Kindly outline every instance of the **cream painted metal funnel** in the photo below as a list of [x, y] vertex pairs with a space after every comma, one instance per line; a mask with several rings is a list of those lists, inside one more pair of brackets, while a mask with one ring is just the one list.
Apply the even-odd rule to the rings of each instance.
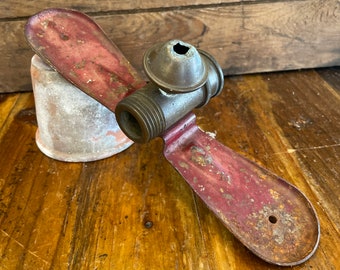
[[125, 136], [119, 127], [116, 121], [115, 114], [100, 103], [67, 81], [57, 72], [44, 63], [38, 55], [34, 55], [31, 62], [31, 74], [35, 101], [38, 126], [36, 134], [36, 144], [43, 153], [52, 158], [63, 161], [72, 162], [84, 162], [102, 159], [116, 154], [128, 148], [133, 142]]

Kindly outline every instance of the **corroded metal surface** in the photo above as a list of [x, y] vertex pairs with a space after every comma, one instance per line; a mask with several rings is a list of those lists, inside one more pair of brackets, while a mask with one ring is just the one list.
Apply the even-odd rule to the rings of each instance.
[[94, 21], [84, 14], [73, 10], [65, 9], [48, 9], [33, 16], [29, 19], [25, 27], [25, 35], [28, 42], [34, 51], [46, 62], [53, 67], [65, 78], [70, 81], [83, 91], [99, 101], [114, 112], [116, 105], [120, 100], [145, 84], [145, 83], [126, 59], [115, 44], [109, 40], [102, 30]]
[[32, 59], [31, 69], [32, 83], [33, 87], [38, 128], [36, 134], [36, 142], [40, 150], [48, 156], [58, 160], [72, 162], [83, 162], [96, 160], [108, 157], [118, 153], [129, 147], [133, 142], [126, 137], [119, 127], [116, 121], [115, 116], [111, 111], [101, 104], [81, 91], [48, 66], [36, 55]]
[[172, 41], [157, 44], [147, 50], [144, 55], [143, 62], [144, 69], [149, 78], [163, 90], [170, 93], [177, 92], [189, 92], [197, 89], [201, 87], [206, 83], [209, 69], [205, 60], [200, 54], [198, 50], [192, 45], [179, 40], [170, 40]]
[[272, 173], [252, 162], [246, 159], [220, 143], [198, 128], [193, 114], [189, 114], [172, 128], [163, 136], [165, 143], [164, 154], [167, 159], [186, 180], [192, 188], [233, 234], [254, 253], [266, 261], [278, 265], [289, 266], [299, 264], [310, 258], [318, 247], [320, 231], [318, 219], [312, 206], [308, 200], [298, 189]]

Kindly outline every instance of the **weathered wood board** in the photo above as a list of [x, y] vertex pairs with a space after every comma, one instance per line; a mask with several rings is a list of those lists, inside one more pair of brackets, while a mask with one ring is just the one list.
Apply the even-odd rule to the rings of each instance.
[[[61, 7], [77, 9], [87, 13], [118, 13], [116, 12], [134, 13], [146, 11], [146, 12], [153, 11], [155, 12], [166, 9], [173, 9], [184, 8], [189, 9], [195, 7], [211, 7], [219, 5], [245, 2], [242, 0], [176, 0], [172, 1], [154, 0], [125, 0], [127, 1], [117, 0], [113, 1], [109, 0], [96, 1], [90, 0], [74, 0], [71, 2], [67, 2], [64, 0], [56, 0], [52, 1], [48, 0], [39, 0], [39, 3], [30, 1], [12, 0], [5, 0], [0, 3], [0, 18], [16, 18], [29, 16], [37, 12], [42, 8], [50, 8]], [[249, 0], [246, 2], [257, 1], [259, 0]]]
[[[154, 269], [267, 270], [284, 269], [264, 262], [251, 253], [231, 235], [199, 199], [193, 193], [185, 182], [162, 156], [162, 140], [156, 139], [145, 145], [135, 144], [120, 154], [100, 161], [85, 163], [63, 163], [44, 156], [35, 145], [36, 120], [32, 93], [0, 94], [0, 269]], [[320, 245], [314, 256], [304, 264], [289, 269], [340, 270], [340, 191], [339, 187], [340, 163], [340, 69], [324, 69], [228, 77], [221, 96], [213, 98], [206, 107], [196, 110], [199, 126], [204, 130], [215, 133], [217, 140], [245, 156], [259, 163], [298, 187], [308, 197], [318, 213], [321, 226], [321, 238]]]
[[28, 17], [46, 7], [65, 7], [74, 8], [87, 13], [93, 17], [109, 36], [121, 49], [134, 66], [142, 72], [142, 58], [144, 51], [156, 42], [179, 38], [209, 52], [216, 57], [223, 68], [226, 75], [262, 72], [268, 71], [285, 70], [338, 65], [340, 61], [339, 53], [340, 35], [340, 2], [335, 0], [269, 1], [265, 0], [249, 1], [176, 1], [172, 2], [154, 1], [102, 1], [98, 3], [93, 1], [75, 1], [69, 4], [62, 1], [39, 1], [39, 3], [28, 1], [22, 2], [5, 0], [0, 3], [0, 31], [2, 38], [0, 42], [1, 59], [0, 64], [0, 92], [9, 92], [31, 90], [31, 85], [29, 71], [31, 58], [33, 53], [26, 43], [23, 33], [24, 25]]

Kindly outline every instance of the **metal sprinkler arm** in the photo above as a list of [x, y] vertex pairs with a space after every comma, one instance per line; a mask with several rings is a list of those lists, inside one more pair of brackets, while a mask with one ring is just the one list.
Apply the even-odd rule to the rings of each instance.
[[112, 111], [114, 111], [117, 103], [123, 98], [133, 92], [137, 89], [145, 85], [145, 82], [121, 52], [117, 46], [109, 39], [98, 25], [89, 17], [83, 13], [73, 10], [57, 8], [44, 10], [29, 18], [25, 26], [25, 36], [30, 46], [37, 55], [65, 78], [87, 94], [100, 102]]
[[304, 262], [310, 258], [316, 250], [319, 242], [320, 232], [319, 222], [313, 207], [307, 198], [295, 187], [266, 169], [240, 155], [222, 144], [203, 131], [199, 129], [195, 122], [196, 118], [194, 114], [190, 113], [163, 135], [165, 145], [163, 153], [166, 158], [183, 177], [195, 192], [231, 232], [251, 251], [264, 260], [270, 263], [283, 266], [293, 266]]

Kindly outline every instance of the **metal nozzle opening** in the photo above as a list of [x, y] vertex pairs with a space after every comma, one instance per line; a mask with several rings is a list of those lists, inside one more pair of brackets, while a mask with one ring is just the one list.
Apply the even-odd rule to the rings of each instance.
[[184, 55], [189, 51], [190, 47], [183, 45], [178, 42], [177, 44], [173, 46], [174, 51], [178, 54], [183, 55]]
[[131, 139], [134, 141], [140, 141], [143, 136], [143, 133], [142, 128], [140, 125], [140, 124], [133, 114], [127, 111], [123, 111], [119, 114], [120, 122], [124, 123], [123, 129], [124, 129], [125, 134], [129, 134], [130, 139]]

